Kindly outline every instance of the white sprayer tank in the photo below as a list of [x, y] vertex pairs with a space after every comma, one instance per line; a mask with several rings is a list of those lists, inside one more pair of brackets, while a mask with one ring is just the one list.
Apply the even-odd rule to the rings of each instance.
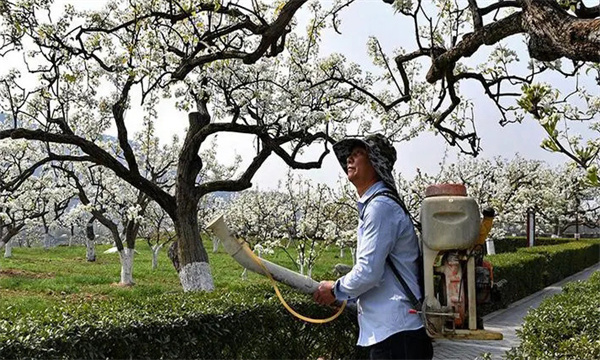
[[422, 240], [427, 247], [433, 250], [469, 249], [475, 245], [479, 235], [480, 225], [480, 215], [477, 202], [473, 198], [466, 196], [466, 188], [459, 184], [440, 184], [427, 187], [425, 193], [426, 197], [422, 203], [420, 216], [422, 228]]

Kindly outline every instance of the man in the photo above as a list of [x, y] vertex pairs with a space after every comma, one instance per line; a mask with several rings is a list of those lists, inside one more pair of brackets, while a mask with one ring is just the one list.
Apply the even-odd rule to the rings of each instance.
[[379, 134], [375, 134], [362, 139], [347, 139], [334, 144], [333, 149], [348, 178], [355, 187], [359, 195], [358, 206], [359, 214], [358, 239], [355, 264], [349, 273], [335, 281], [323, 281], [313, 296], [318, 303], [328, 305], [337, 300], [357, 300], [358, 323], [360, 328], [358, 345], [369, 347], [370, 359], [431, 359], [433, 354], [431, 341], [424, 329], [420, 315], [408, 313], [412, 306], [407, 293], [386, 261], [388, 256], [417, 299], [422, 296], [418, 283], [418, 264], [419, 248], [413, 225], [409, 216], [396, 201], [389, 197], [381, 195], [372, 198], [374, 194], [388, 190], [397, 195], [392, 169], [396, 159], [396, 151], [387, 139]]

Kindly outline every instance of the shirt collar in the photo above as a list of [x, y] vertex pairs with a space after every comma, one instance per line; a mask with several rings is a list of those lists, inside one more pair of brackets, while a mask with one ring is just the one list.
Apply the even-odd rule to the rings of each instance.
[[380, 180], [375, 183], [368, 188], [358, 201], [359, 205], [362, 207], [367, 200], [368, 199], [374, 194], [380, 190], [387, 188], [384, 182], [385, 181]]

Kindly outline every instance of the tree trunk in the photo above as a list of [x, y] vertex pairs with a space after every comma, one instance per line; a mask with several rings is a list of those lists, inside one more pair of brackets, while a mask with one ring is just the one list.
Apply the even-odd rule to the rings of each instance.
[[344, 257], [344, 249], [342, 246], [340, 249], [340, 253], [339, 257], [342, 258]]
[[43, 246], [46, 251], [47, 250], [49, 249], [52, 236], [47, 232], [45, 233], [44, 234]]
[[178, 252], [178, 243], [179, 242], [175, 241], [169, 246], [168, 252], [167, 250], [167, 255], [172, 262], [173, 265], [177, 272], [178, 273], [180, 272], [181, 268], [179, 261]]
[[207, 253], [201, 241], [197, 217], [199, 196], [196, 187], [196, 179], [202, 167], [202, 161], [198, 155], [199, 148], [202, 142], [196, 136], [200, 130], [210, 122], [210, 116], [204, 102], [199, 112], [189, 113], [189, 128], [180, 153], [177, 170], [176, 191], [176, 216], [174, 220], [178, 241], [178, 255], [181, 268], [179, 272], [180, 281], [185, 291], [214, 291], [214, 286]]
[[350, 248], [351, 252], [352, 261], [352, 265], [354, 266], [356, 261], [356, 252], [355, 248]]
[[[198, 228], [195, 205], [193, 201], [185, 207], [180, 204], [178, 208], [178, 220], [176, 224], [176, 229], [179, 243], [178, 248], [178, 256], [181, 267], [179, 273], [180, 281], [183, 287], [184, 291], [211, 291], [215, 289], [206, 251], [202, 245]], [[181, 211], [185, 208], [189, 209], [186, 211]]]
[[[5, 250], [4, 257], [7, 258], [11, 258], [12, 256], [12, 244], [9, 240], [9, 242], [5, 244]], [[1, 248], [3, 246], [0, 246], [0, 250]], [[0, 243], [0, 245], [2, 244], [4, 243]]]
[[163, 245], [164, 244], [158, 245], [159, 244], [152, 246], [152, 270], [156, 270], [158, 266], [158, 256], [159, 252]]
[[212, 237], [211, 236], [213, 247], [213, 253], [217, 253], [220, 240], [218, 238]]
[[304, 275], [304, 261], [301, 259], [300, 258], [299, 265], [299, 271], [301, 275]]
[[86, 260], [89, 262], [94, 262], [96, 261], [95, 242], [92, 240], [86, 239]]
[[86, 227], [86, 259], [88, 262], [92, 262], [96, 261], [95, 244], [95, 234], [93, 228], [93, 217], [90, 223], [89, 221]]
[[121, 265], [121, 279], [120, 284], [129, 286], [134, 285], [133, 276], [133, 267], [134, 249], [125, 248], [119, 252]]

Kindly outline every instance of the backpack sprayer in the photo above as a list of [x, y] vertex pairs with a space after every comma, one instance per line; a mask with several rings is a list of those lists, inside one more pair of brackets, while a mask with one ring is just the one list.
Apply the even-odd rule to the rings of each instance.
[[491, 229], [494, 213], [494, 209], [485, 209], [481, 220], [478, 204], [474, 199], [467, 196], [465, 186], [458, 184], [442, 184], [427, 187], [421, 208], [424, 296], [422, 309], [416, 312], [422, 315], [428, 334], [433, 337], [454, 338], [480, 340], [501, 340], [503, 334], [484, 330], [482, 322], [478, 320], [476, 308], [478, 304], [491, 302], [493, 284], [493, 269], [490, 262], [483, 260], [483, 245]]
[[[424, 295], [422, 308], [410, 311], [421, 315], [429, 335], [433, 337], [485, 340], [502, 340], [502, 333], [483, 330], [483, 324], [478, 323], [476, 308], [477, 304], [491, 301], [491, 290], [493, 286], [493, 272], [491, 264], [483, 259], [482, 245], [490, 231], [494, 214], [493, 210], [487, 208], [481, 221], [477, 203], [473, 198], [467, 197], [465, 185], [449, 184], [428, 186], [421, 210]], [[311, 319], [298, 314], [284, 300], [277, 287], [276, 281], [286, 284], [306, 294], [311, 294], [318, 289], [319, 283], [310, 278], [255, 256], [246, 244], [236, 239], [231, 234], [221, 214], [206, 225], [222, 242], [227, 253], [248, 270], [270, 277], [280, 302], [296, 317], [312, 323], [323, 323], [334, 320], [340, 315], [346, 305], [345, 301], [336, 314], [326, 319]]]

